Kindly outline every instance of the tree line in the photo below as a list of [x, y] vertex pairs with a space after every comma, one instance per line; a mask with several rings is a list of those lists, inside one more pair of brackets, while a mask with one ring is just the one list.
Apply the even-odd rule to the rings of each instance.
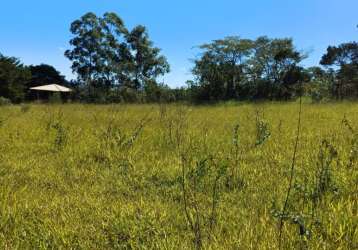
[[[10, 57], [0, 54], [0, 103], [4, 102], [15, 103], [19, 103], [25, 101], [31, 101], [36, 99], [37, 95], [29, 90], [32, 87], [37, 86], [43, 84], [43, 85], [51, 83], [52, 84], [58, 84], [66, 86], [72, 85], [67, 81], [63, 75], [52, 66], [44, 64], [38, 65], [33, 65], [27, 66], [23, 64], [20, 60], [14, 57]], [[42, 94], [41, 97], [47, 97]]]
[[130, 30], [125, 25], [122, 19], [115, 13], [105, 13], [102, 17], [90, 12], [72, 23], [70, 29], [72, 36], [70, 43], [71, 48], [65, 52], [65, 56], [71, 61], [76, 80], [69, 82], [51, 65], [24, 66], [17, 58], [0, 55], [0, 96], [15, 102], [20, 102], [34, 99], [33, 93], [29, 92], [29, 88], [36, 85], [57, 83], [71, 87], [75, 90], [72, 99], [85, 102], [109, 103], [118, 102], [169, 102], [173, 101], [212, 102], [231, 100], [291, 100], [302, 94], [311, 96], [314, 101], [329, 99], [358, 98], [358, 42], [350, 42], [335, 46], [329, 46], [321, 59], [319, 67], [303, 67], [301, 62], [309, 56], [305, 53], [298, 50], [290, 38], [271, 38], [263, 36], [254, 40], [233, 36], [213, 41], [198, 47], [200, 52], [193, 61], [192, 73], [195, 79], [186, 83], [186, 87], [170, 89], [167, 85], [158, 82], [158, 77], [170, 72], [169, 64], [159, 48], [155, 47], [145, 26], [139, 25]]
[[199, 47], [203, 51], [194, 62], [193, 74], [196, 80], [189, 82], [189, 87], [196, 100], [245, 100], [265, 99], [274, 100], [290, 100], [301, 94], [310, 95], [316, 102], [326, 98], [333, 98], [338, 99], [358, 97], [358, 42], [345, 43], [338, 46], [329, 46], [326, 53], [321, 57], [320, 66], [304, 68], [301, 63], [308, 55], [296, 49], [292, 39], [272, 39], [264, 36], [253, 40], [236, 37], [227, 37]]

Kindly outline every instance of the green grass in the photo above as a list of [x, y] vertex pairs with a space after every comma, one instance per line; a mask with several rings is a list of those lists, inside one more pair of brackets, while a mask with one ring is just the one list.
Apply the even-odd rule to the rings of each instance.
[[[278, 249], [280, 217], [284, 220], [281, 245], [286, 249], [358, 249], [358, 139], [358, 103], [342, 103], [313, 105], [306, 102], [303, 106], [301, 129], [294, 176], [294, 183], [285, 214], [281, 214], [288, 186], [299, 111], [298, 103], [224, 104], [215, 106], [145, 105], [119, 105], [111, 106], [79, 105], [47, 106], [41, 105], [0, 107], [0, 249], [64, 248], [81, 249], [195, 249], [195, 234], [199, 228], [202, 247], [206, 249]], [[197, 222], [199, 226], [193, 230], [189, 221]], [[212, 217], [213, 199], [215, 212]], [[183, 196], [183, 180], [186, 195]]]

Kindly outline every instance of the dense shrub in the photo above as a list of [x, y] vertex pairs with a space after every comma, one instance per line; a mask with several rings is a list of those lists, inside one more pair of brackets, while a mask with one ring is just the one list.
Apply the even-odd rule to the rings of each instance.
[[12, 102], [8, 99], [0, 96], [0, 106], [10, 105], [11, 103]]

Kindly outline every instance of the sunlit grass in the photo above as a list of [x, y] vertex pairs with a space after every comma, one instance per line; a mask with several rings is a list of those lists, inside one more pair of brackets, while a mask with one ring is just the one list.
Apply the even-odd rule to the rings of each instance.
[[[195, 247], [194, 236], [184, 211], [181, 168], [183, 155], [190, 159], [188, 171], [195, 167], [195, 163], [203, 159], [212, 159], [212, 168], [226, 164], [227, 170], [220, 183], [216, 222], [211, 231], [207, 227], [211, 208], [212, 184], [210, 175], [204, 178], [203, 187], [187, 190], [198, 195], [191, 201], [198, 204], [203, 221], [201, 226], [203, 247], [207, 249], [276, 249], [278, 245], [278, 221], [272, 210], [282, 208], [287, 188], [297, 125], [298, 103], [264, 103], [259, 104], [225, 104], [213, 106], [151, 105], [117, 105], [111, 106], [89, 105], [32, 105], [28, 108], [18, 106], [0, 107], [0, 245], [1, 249], [48, 248], [103, 249], [109, 248], [190, 249]], [[295, 184], [314, 189], [322, 141], [327, 140], [338, 153], [330, 166], [332, 185], [317, 205], [313, 219], [318, 221], [316, 226], [311, 225], [313, 220], [307, 220], [308, 237], [300, 235], [298, 225], [286, 220], [284, 227], [283, 238], [285, 249], [304, 247], [311, 249], [353, 249], [358, 247], [358, 156], [354, 155], [358, 143], [354, 141], [354, 133], [341, 121], [346, 117], [357, 134], [358, 128], [358, 104], [349, 102], [333, 104], [304, 104], [295, 176]], [[305, 218], [310, 210], [310, 197], [305, 204], [297, 187], [290, 200], [289, 211], [299, 211], [301, 216]], [[257, 118], [266, 124], [270, 135], [257, 145]], [[238, 147], [236, 152], [233, 141], [233, 130], [238, 125]]]

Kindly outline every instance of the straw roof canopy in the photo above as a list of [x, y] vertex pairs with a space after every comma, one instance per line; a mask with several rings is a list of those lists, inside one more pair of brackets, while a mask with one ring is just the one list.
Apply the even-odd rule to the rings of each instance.
[[71, 89], [60, 85], [54, 84], [49, 84], [51, 85], [46, 85], [29, 88], [32, 90], [42, 91], [57, 92], [72, 92], [72, 90]]

